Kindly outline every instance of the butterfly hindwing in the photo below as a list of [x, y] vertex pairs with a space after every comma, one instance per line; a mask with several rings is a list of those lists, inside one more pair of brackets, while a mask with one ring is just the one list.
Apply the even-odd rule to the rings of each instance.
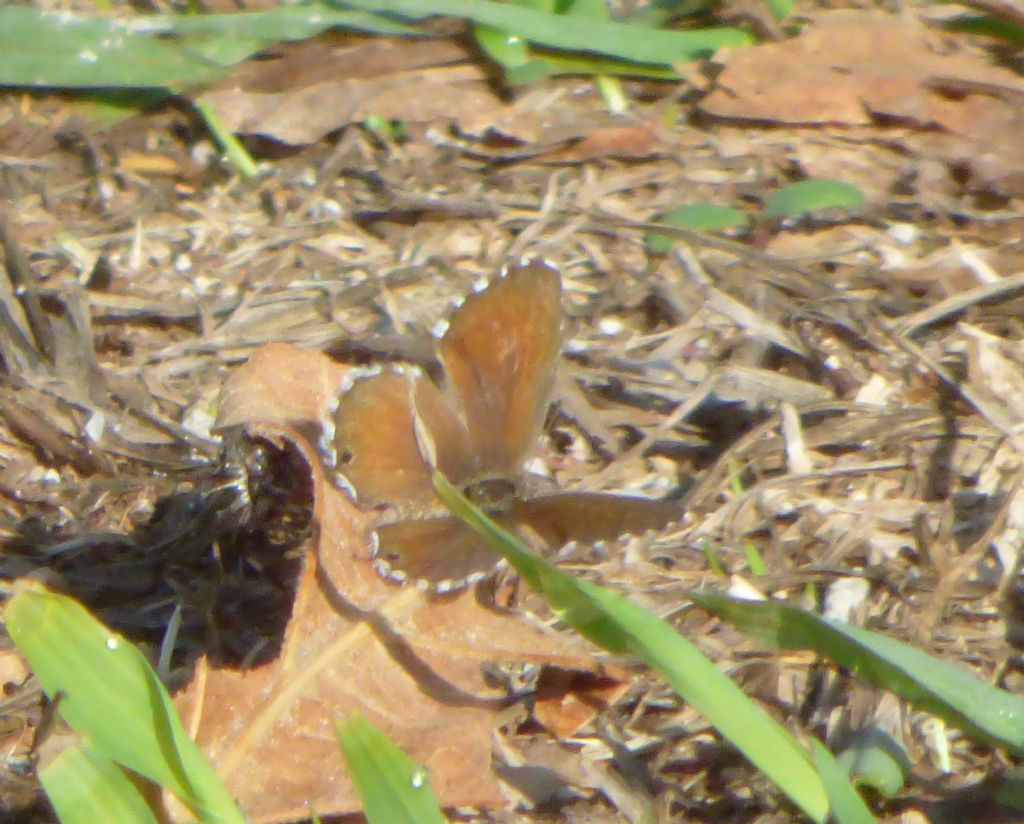
[[483, 538], [462, 521], [452, 516], [404, 520], [379, 526], [376, 533], [377, 546], [374, 557], [377, 568], [385, 577], [402, 582], [412, 582], [421, 588], [437, 594], [443, 594], [456, 591], [482, 578], [491, 571], [499, 560], [499, 556], [488, 549]]
[[680, 519], [682, 512], [678, 502], [614, 494], [577, 492], [566, 492], [517, 501], [510, 505], [507, 516], [512, 523], [525, 527], [540, 538], [549, 548], [558, 548], [572, 541], [588, 544], [610, 541], [659, 529]]

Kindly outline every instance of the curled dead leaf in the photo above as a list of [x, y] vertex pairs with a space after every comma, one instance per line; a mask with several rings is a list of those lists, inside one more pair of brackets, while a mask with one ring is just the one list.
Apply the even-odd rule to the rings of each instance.
[[358, 800], [344, 771], [331, 728], [335, 717], [359, 710], [430, 771], [433, 785], [444, 805], [496, 806], [504, 800], [489, 763], [495, 713], [505, 705], [505, 693], [486, 681], [481, 666], [491, 661], [524, 661], [590, 668], [594, 662], [583, 642], [545, 630], [521, 617], [485, 607], [471, 590], [446, 599], [431, 599], [413, 588], [401, 588], [385, 582], [372, 570], [366, 541], [373, 514], [362, 512], [325, 476], [316, 454], [317, 421], [345, 371], [319, 352], [274, 343], [263, 348], [234, 373], [223, 388], [219, 424], [245, 426], [252, 435], [292, 445], [308, 464], [313, 480], [315, 536], [305, 558], [280, 656], [269, 664], [246, 671], [214, 670], [202, 664], [190, 684], [176, 699], [180, 713], [251, 821], [274, 822], [306, 817], [314, 808], [321, 816], [358, 810]]

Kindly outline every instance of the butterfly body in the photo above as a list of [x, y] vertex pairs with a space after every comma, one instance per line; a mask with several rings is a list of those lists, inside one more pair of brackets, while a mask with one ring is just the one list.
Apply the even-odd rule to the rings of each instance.
[[495, 518], [514, 531], [535, 536], [552, 547], [574, 540], [594, 542], [642, 532], [678, 517], [673, 503], [624, 496], [576, 493], [526, 496], [522, 467], [536, 445], [547, 412], [561, 346], [562, 288], [559, 271], [536, 259], [512, 267], [482, 289], [467, 296], [443, 328], [437, 348], [445, 380], [440, 386], [411, 366], [354, 371], [341, 388], [323, 426], [322, 451], [358, 504], [382, 510], [375, 533], [374, 560], [383, 576], [439, 594], [455, 591], [487, 575], [498, 559], [475, 532], [447, 513], [432, 489], [431, 474], [435, 466]]

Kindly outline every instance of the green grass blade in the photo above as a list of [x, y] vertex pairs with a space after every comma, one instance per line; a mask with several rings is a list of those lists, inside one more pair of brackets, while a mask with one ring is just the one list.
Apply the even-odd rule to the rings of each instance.
[[264, 12], [217, 15], [155, 15], [124, 17], [85, 17], [66, 12], [46, 12], [29, 6], [0, 6], [0, 86], [83, 88], [179, 88], [206, 83], [220, 76], [232, 65], [275, 42], [313, 37], [332, 26], [379, 33], [414, 33], [409, 26], [373, 12], [341, 10], [325, 2], [280, 7]]
[[507, 82], [512, 85], [523, 85], [552, 76], [577, 75], [586, 76], [600, 74], [634, 78], [643, 78], [659, 80], [678, 80], [680, 76], [674, 69], [658, 65], [650, 65], [601, 57], [582, 55], [558, 54], [547, 52], [537, 52], [535, 57], [526, 63], [505, 70]]
[[[373, 8], [363, 11], [354, 12], [328, 0], [311, 0], [307, 2], [284, 5], [258, 12], [187, 15], [162, 15], [158, 17], [163, 34], [172, 33], [182, 37], [219, 38], [226, 40], [255, 40], [267, 43], [305, 39], [333, 27], [345, 28], [373, 34], [422, 35], [420, 31], [409, 25], [406, 19], [379, 13]], [[150, 21], [153, 17], [142, 17], [138, 20]]]
[[765, 198], [764, 213], [768, 219], [799, 216], [810, 212], [833, 208], [856, 210], [863, 205], [865, 195], [856, 187], [843, 181], [824, 179], [808, 179], [782, 187]]
[[930, 712], [975, 737], [1004, 746], [1017, 754], [1024, 754], [1024, 698], [989, 685], [958, 667], [936, 658], [914, 647], [884, 636], [790, 606], [770, 601], [743, 601], [712, 593], [699, 593], [692, 596], [701, 606], [729, 621], [749, 634], [782, 649], [810, 649], [878, 685], [890, 690], [915, 705]]
[[1008, 771], [994, 790], [992, 794], [993, 800], [998, 804], [1003, 807], [1020, 812], [1024, 812], [1024, 770], [1018, 767]]
[[11, 637], [28, 662], [49, 697], [60, 695], [60, 714], [99, 753], [171, 790], [204, 821], [240, 824], [244, 820], [219, 778], [186, 732], [163, 685], [139, 650], [92, 617], [82, 606], [69, 597], [51, 592], [36, 582], [19, 582], [16, 593], [4, 607], [4, 619]]
[[483, 25], [475, 25], [474, 30], [474, 35], [478, 44], [485, 54], [506, 71], [525, 65], [530, 59], [530, 52], [528, 44], [518, 36], [494, 27]]
[[65, 12], [52, 13], [25, 6], [0, 6], [0, 86], [83, 88], [182, 88], [211, 81], [237, 62], [275, 42], [311, 37], [333, 27], [388, 34], [414, 34], [406, 21], [445, 13], [509, 31], [539, 44], [559, 49], [593, 52], [631, 61], [666, 65], [707, 55], [724, 46], [740, 46], [753, 41], [743, 29], [725, 27], [691, 31], [667, 31], [608, 21], [573, 18], [486, 0], [358, 0], [343, 5], [323, 2], [288, 5], [261, 12], [206, 15], [157, 15], [122, 17], [84, 17]]
[[146, 802], [140, 790], [116, 764], [84, 745], [67, 748], [40, 772], [40, 780], [62, 824], [93, 824], [104, 821], [113, 821], [119, 824], [157, 824], [158, 820]]
[[841, 753], [837, 754], [837, 761], [858, 787], [869, 787], [885, 797], [893, 797], [903, 789], [912, 771], [909, 755], [903, 747], [888, 733], [877, 727], [868, 727], [857, 732]]
[[216, 114], [212, 107], [202, 101], [197, 101], [195, 105], [196, 109], [202, 117], [208, 128], [223, 151], [227, 159], [240, 173], [244, 178], [252, 178], [259, 175], [259, 167], [244, 146], [222, 122]]
[[877, 824], [863, 800], [851, 785], [844, 770], [825, 746], [817, 740], [812, 740], [814, 764], [825, 786], [829, 798], [832, 815], [837, 824]]
[[642, 63], [667, 65], [710, 55], [721, 47], [750, 45], [754, 40], [748, 32], [739, 28], [719, 27], [690, 31], [662, 30], [609, 21], [585, 19], [554, 14], [490, 0], [345, 0], [345, 5], [370, 11], [387, 12], [406, 17], [422, 17], [441, 14], [459, 17], [515, 34], [533, 43], [563, 50], [591, 52]]
[[82, 88], [87, 87], [155, 87], [208, 82], [223, 73], [224, 67], [185, 51], [178, 43], [158, 39], [147, 33], [133, 32], [124, 21], [98, 17], [86, 18], [63, 12], [50, 13], [26, 6], [6, 6], [0, 9], [0, 85], [9, 86]]
[[365, 816], [370, 824], [445, 824], [446, 820], [431, 789], [426, 771], [415, 763], [382, 732], [361, 715], [356, 714], [336, 723], [336, 732], [347, 768], [359, 794]]
[[960, 15], [947, 21], [944, 26], [947, 31], [962, 32], [996, 38], [1000, 39], [1018, 46], [1024, 45], [1024, 26], [986, 15]]
[[794, 4], [793, 0], [766, 0], [766, 4], [771, 12], [773, 17], [777, 21], [781, 21], [792, 12]]
[[514, 566], [524, 581], [543, 594], [557, 615], [586, 637], [610, 651], [634, 653], [663, 675], [684, 699], [690, 703], [790, 797], [814, 821], [823, 822], [829, 810], [825, 790], [800, 743], [751, 700], [707, 658], [668, 623], [614, 591], [576, 580], [527, 550], [517, 538], [501, 528], [470, 503], [439, 472], [434, 474], [435, 489], [450, 509], [480, 533]]

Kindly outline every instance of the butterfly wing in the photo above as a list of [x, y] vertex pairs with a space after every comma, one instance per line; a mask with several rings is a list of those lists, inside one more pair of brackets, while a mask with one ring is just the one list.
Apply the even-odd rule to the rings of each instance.
[[[404, 520], [379, 526], [376, 531], [375, 566], [384, 577], [401, 583], [412, 582], [424, 590], [437, 594], [453, 592], [486, 576], [499, 563], [499, 556], [487, 546], [483, 538], [457, 518], [445, 516], [432, 518]], [[559, 547], [571, 541], [590, 543], [614, 540], [660, 528], [680, 518], [681, 510], [677, 502], [595, 493], [565, 493], [516, 502], [496, 518], [502, 525], [523, 535], [526, 540], [535, 535], [550, 547]]]
[[483, 474], [505, 476], [517, 473], [534, 444], [544, 422], [560, 348], [561, 319], [561, 279], [557, 270], [542, 261], [532, 261], [513, 267], [475, 294], [470, 294], [453, 315], [439, 345], [440, 357], [449, 382], [463, 409], [471, 447]]
[[680, 519], [683, 513], [679, 502], [603, 493], [569, 492], [513, 502], [506, 517], [514, 524], [524, 526], [537, 535], [550, 547], [560, 547], [572, 541], [588, 544], [615, 540], [661, 528]]
[[487, 548], [482, 537], [457, 518], [445, 516], [433, 518], [406, 520], [379, 526], [376, 531], [375, 567], [383, 577], [402, 583], [412, 582], [422, 589], [439, 595], [456, 591], [486, 576], [499, 563], [499, 556]]
[[433, 441], [439, 468], [457, 484], [475, 473], [476, 463], [470, 451], [465, 429], [459, 416], [445, 394], [416, 369], [392, 369], [357, 378], [341, 393], [333, 419], [333, 437], [330, 444], [338, 471], [354, 490], [359, 503], [364, 505], [393, 504], [400, 510], [420, 511], [434, 500], [430, 468], [422, 455], [416, 435], [413, 402]]

